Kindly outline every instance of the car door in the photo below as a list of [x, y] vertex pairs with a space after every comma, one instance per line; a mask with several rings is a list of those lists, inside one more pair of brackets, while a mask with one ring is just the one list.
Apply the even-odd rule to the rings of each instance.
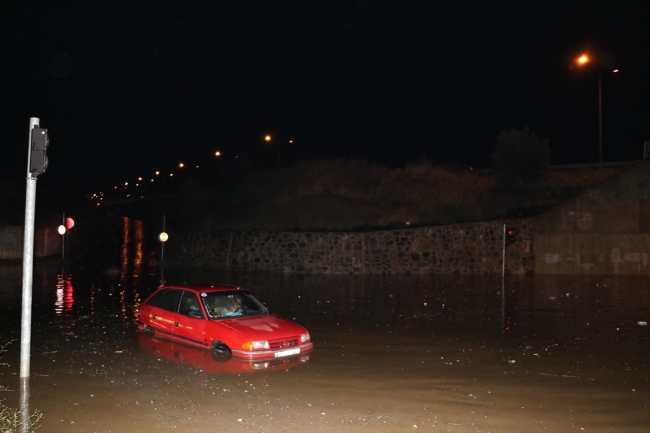
[[155, 303], [155, 305], [151, 305], [151, 308], [149, 312], [149, 325], [155, 332], [164, 336], [173, 337], [178, 308], [179, 303], [183, 293], [183, 290], [173, 289], [165, 289]]
[[207, 319], [197, 295], [191, 291], [183, 291], [179, 306], [179, 311], [175, 318], [173, 330], [175, 338], [189, 344], [208, 347], [204, 337], [205, 323]]

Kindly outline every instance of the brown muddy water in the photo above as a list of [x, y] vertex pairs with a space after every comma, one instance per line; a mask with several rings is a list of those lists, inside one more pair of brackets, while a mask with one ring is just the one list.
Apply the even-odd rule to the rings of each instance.
[[[221, 273], [191, 270], [165, 270], [167, 282], [182, 283], [218, 282], [240, 285], [250, 290], [272, 311], [308, 327], [316, 347], [309, 358], [287, 360], [286, 364], [217, 364], [208, 353], [139, 335], [135, 324], [139, 303], [157, 286], [156, 268], [147, 266], [141, 255], [126, 257], [120, 265], [107, 268], [79, 264], [72, 268], [35, 265], [30, 390], [30, 410], [40, 410], [45, 416], [40, 432], [288, 432], [650, 432], [650, 327], [642, 324], [650, 320], [650, 280], [633, 278], [507, 277], [504, 291], [499, 277], [372, 276], [298, 276], [270, 274]], [[18, 390], [21, 266], [0, 266], [1, 341], [15, 340], [1, 359], [11, 365], [2, 369], [1, 384]], [[3, 393], [7, 405], [18, 405], [18, 391]]]

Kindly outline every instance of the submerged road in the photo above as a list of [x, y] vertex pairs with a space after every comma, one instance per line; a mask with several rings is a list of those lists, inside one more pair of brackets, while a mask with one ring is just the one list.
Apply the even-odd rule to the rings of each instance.
[[[156, 268], [129, 259], [112, 267], [79, 266], [74, 269], [35, 267], [30, 409], [39, 409], [45, 416], [41, 432], [192, 432], [225, 431], [268, 432], [646, 432], [650, 423], [650, 329], [643, 325], [650, 313], [650, 284], [646, 279], [618, 278], [525, 277], [507, 280], [505, 290], [500, 287], [500, 277], [359, 276], [288, 276], [272, 274], [234, 274], [186, 270], [165, 271], [168, 282], [220, 282], [241, 285], [256, 295], [271, 311], [308, 327], [316, 347], [309, 358], [253, 364], [217, 363], [205, 352], [137, 334], [135, 325], [138, 305], [157, 285]], [[0, 266], [2, 340], [19, 339], [21, 267]], [[11, 344], [1, 360], [10, 363], [1, 379], [3, 385], [17, 390], [18, 342]], [[17, 404], [17, 392], [5, 394], [7, 404]]]

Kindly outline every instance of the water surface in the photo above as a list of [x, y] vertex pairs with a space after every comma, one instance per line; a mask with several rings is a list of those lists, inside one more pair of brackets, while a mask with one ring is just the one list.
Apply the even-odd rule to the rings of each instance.
[[[216, 431], [291, 432], [441, 432], [647, 432], [650, 425], [650, 328], [638, 324], [650, 319], [650, 281], [642, 278], [587, 278], [536, 276], [507, 279], [502, 289], [500, 276], [331, 276], [228, 273], [199, 270], [165, 270], [165, 280], [180, 283], [227, 283], [246, 287], [273, 312], [308, 327], [316, 346], [309, 359], [256, 365], [216, 364], [206, 352], [139, 335], [136, 331], [137, 307], [160, 282], [160, 268], [134, 235], [122, 238], [110, 263], [79, 263], [67, 267], [35, 265], [34, 273], [30, 408], [41, 410], [46, 416], [41, 432]], [[1, 265], [0, 270], [0, 334], [3, 341], [20, 338], [21, 266]], [[10, 364], [0, 381], [17, 390], [18, 345], [15, 341], [2, 359]], [[17, 393], [7, 393], [7, 403], [16, 403]]]

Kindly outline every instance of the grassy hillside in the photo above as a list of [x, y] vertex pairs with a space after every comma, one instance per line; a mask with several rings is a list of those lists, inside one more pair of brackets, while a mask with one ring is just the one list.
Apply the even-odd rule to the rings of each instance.
[[[156, 204], [157, 218], [166, 213], [169, 225], [181, 228], [203, 227], [209, 229], [260, 230], [356, 230], [456, 223], [536, 214], [586, 187], [610, 177], [621, 169], [585, 169], [581, 171], [555, 172], [543, 183], [526, 189], [501, 189], [496, 187], [491, 177], [469, 171], [457, 172], [423, 162], [409, 164], [398, 169], [358, 160], [307, 160], [292, 167], [264, 171], [246, 170], [237, 167], [211, 173], [218, 183], [209, 187], [189, 177], [165, 201]], [[57, 227], [61, 220], [61, 212], [81, 218], [100, 218], [105, 215], [86, 198], [70, 190], [48, 189], [44, 184], [37, 192], [37, 225]], [[0, 224], [22, 224], [24, 219], [24, 184], [0, 184]]]
[[231, 179], [207, 196], [204, 203], [193, 202], [198, 213], [184, 206], [183, 213], [206, 216], [193, 220], [205, 228], [222, 229], [295, 230], [351, 230], [455, 223], [535, 214], [586, 187], [612, 176], [619, 169], [590, 169], [552, 174], [545, 182], [525, 190], [496, 188], [491, 177], [470, 172], [454, 172], [425, 163], [410, 164], [397, 169], [362, 161], [340, 159], [307, 161], [292, 167], [255, 173]]

